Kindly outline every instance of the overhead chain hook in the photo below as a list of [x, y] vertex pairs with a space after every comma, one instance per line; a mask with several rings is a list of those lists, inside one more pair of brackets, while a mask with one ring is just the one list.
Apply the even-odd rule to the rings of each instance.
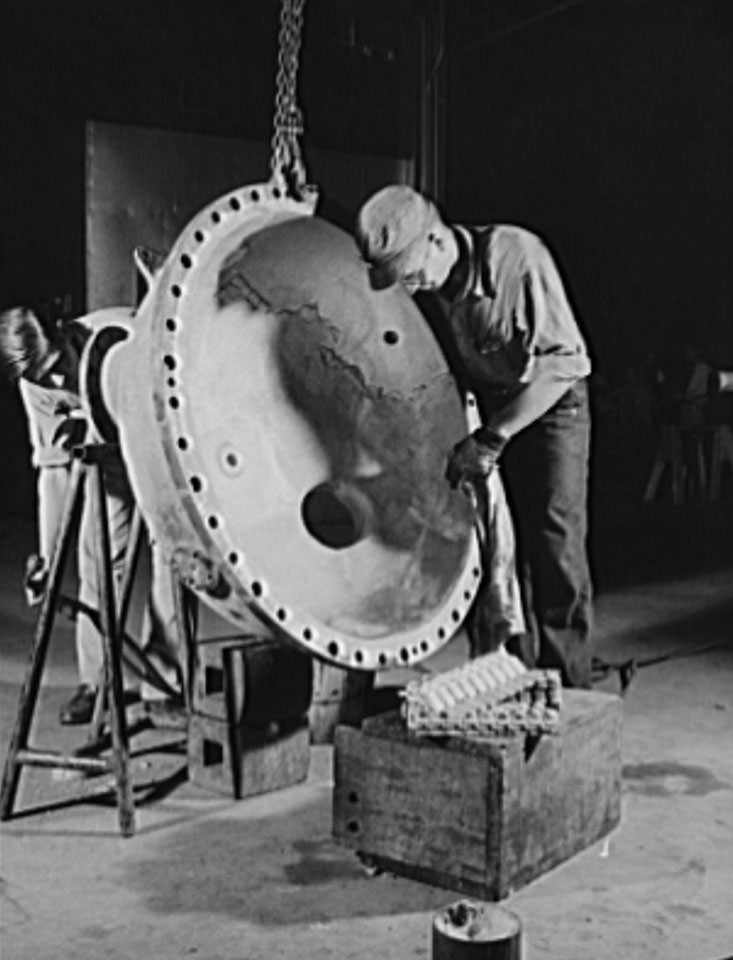
[[297, 103], [296, 88], [305, 0], [282, 0], [280, 19], [278, 62], [275, 99], [274, 130], [272, 138], [271, 173], [272, 181], [286, 194], [302, 200], [312, 198], [316, 192], [314, 187], [306, 183], [306, 172], [299, 139], [304, 129], [303, 115]]

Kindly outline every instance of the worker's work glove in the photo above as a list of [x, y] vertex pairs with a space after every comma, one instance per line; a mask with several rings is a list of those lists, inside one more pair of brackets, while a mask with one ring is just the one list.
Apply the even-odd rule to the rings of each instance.
[[30, 606], [35, 606], [41, 602], [46, 588], [48, 577], [48, 566], [44, 558], [37, 554], [31, 554], [26, 558], [23, 582], [23, 586], [26, 602]]
[[449, 456], [446, 471], [446, 477], [453, 489], [466, 484], [474, 485], [487, 478], [493, 470], [506, 443], [506, 439], [488, 427], [481, 427], [475, 431], [455, 446]]
[[52, 439], [53, 445], [65, 450], [70, 450], [74, 447], [83, 443], [85, 439], [87, 430], [87, 423], [83, 416], [75, 415], [71, 415], [61, 422], [54, 433]]

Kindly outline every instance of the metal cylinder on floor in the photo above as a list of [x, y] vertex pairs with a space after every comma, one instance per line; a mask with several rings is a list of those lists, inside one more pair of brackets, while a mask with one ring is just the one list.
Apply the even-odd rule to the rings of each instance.
[[521, 960], [521, 923], [517, 915], [501, 906], [463, 899], [448, 906], [434, 916], [432, 935], [432, 960]]

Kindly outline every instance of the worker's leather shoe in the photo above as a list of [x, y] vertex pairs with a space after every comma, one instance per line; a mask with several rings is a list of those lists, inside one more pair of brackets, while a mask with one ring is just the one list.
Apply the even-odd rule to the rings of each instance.
[[92, 719], [96, 695], [95, 688], [87, 684], [81, 684], [77, 689], [72, 697], [61, 709], [59, 715], [59, 722], [64, 725], [87, 724]]

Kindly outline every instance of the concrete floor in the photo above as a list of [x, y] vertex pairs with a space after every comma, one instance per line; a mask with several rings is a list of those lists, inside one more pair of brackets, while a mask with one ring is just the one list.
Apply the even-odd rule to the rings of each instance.
[[[2, 960], [78, 960], [199, 957], [214, 960], [340, 958], [394, 960], [429, 956], [433, 913], [460, 895], [388, 875], [368, 877], [352, 854], [331, 841], [331, 748], [313, 747], [309, 780], [301, 785], [240, 803], [185, 783], [182, 755], [177, 751], [136, 760], [138, 833], [130, 840], [118, 837], [114, 804], [104, 797], [17, 817], [2, 825]], [[639, 670], [624, 700], [624, 779], [621, 826], [609, 836], [504, 901], [523, 921], [524, 960], [610, 960], [660, 957], [666, 960], [716, 960], [733, 954], [733, 503], [716, 506], [665, 507], [648, 504], [607, 519], [594, 541], [598, 587], [597, 620], [598, 652], [611, 659], [660, 658]], [[22, 605], [18, 583], [22, 559], [32, 545], [31, 525], [0, 520], [0, 715], [3, 759], [24, 673], [32, 616]], [[79, 733], [56, 726], [57, 708], [75, 684], [71, 626], [60, 621], [47, 667], [34, 744], [65, 747], [81, 742]], [[62, 799], [74, 785], [47, 771], [29, 771], [24, 777], [18, 809]], [[459, 638], [427, 665], [442, 669], [466, 658], [465, 643]], [[392, 673], [380, 683], [395, 684], [405, 676]], [[601, 687], [616, 689], [612, 676]]]

